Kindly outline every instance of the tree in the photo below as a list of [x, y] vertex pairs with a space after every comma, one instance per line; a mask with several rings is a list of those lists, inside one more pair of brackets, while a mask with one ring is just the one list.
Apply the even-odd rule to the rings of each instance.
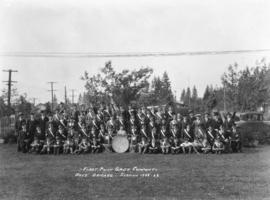
[[193, 89], [192, 90], [192, 97], [191, 98], [194, 103], [198, 98], [198, 94], [196, 86], [194, 85]]
[[213, 93], [212, 91], [209, 97], [206, 102], [206, 107], [208, 112], [212, 111], [213, 109], [214, 108], [215, 108], [217, 104], [217, 100], [216, 93], [214, 90]]
[[27, 98], [26, 94], [24, 95], [20, 95], [19, 99], [17, 99], [17, 102], [15, 104], [15, 108], [16, 112], [20, 112], [25, 114], [27, 115], [31, 113], [32, 108], [32, 104], [28, 101], [27, 102]]
[[180, 99], [182, 103], [183, 102], [184, 104], [186, 94], [185, 89], [183, 89], [181, 95]]
[[198, 110], [200, 105], [199, 106], [198, 102], [199, 104], [198, 99], [199, 101], [197, 89], [195, 85], [194, 85], [192, 89], [191, 101], [190, 99], [192, 107], [193, 110]]
[[152, 69], [147, 67], [143, 67], [138, 70], [128, 71], [130, 70], [123, 70], [122, 72], [118, 73], [114, 70], [112, 66], [110, 61], [105, 64], [105, 67], [101, 69], [101, 73], [90, 77], [86, 71], [82, 79], [86, 81], [85, 87], [89, 95], [94, 98], [94, 102], [112, 101], [118, 104], [123, 105], [129, 105], [131, 101], [135, 101], [138, 100], [143, 89], [148, 88], [149, 84], [148, 80], [153, 71]]
[[[18, 100], [19, 96], [18, 91], [16, 87], [13, 87], [11, 90], [11, 104], [14, 104], [17, 98]], [[2, 96], [3, 100], [7, 102], [8, 96], [8, 91], [5, 87], [2, 92]]]
[[0, 117], [7, 116], [14, 113], [14, 110], [13, 109], [8, 107], [5, 103], [3, 97], [0, 97]]
[[191, 95], [191, 91], [189, 86], [186, 91], [185, 99], [184, 103], [189, 106], [190, 106]]
[[269, 85], [264, 81], [268, 71], [270, 70], [270, 67], [266, 65], [265, 60], [262, 60], [261, 63], [257, 63], [257, 67], [246, 67], [245, 69], [238, 71], [237, 68], [237, 64], [230, 65], [227, 72], [222, 76], [222, 81], [225, 91], [226, 99], [225, 97], [226, 104], [229, 110], [234, 110], [247, 111], [256, 110], [266, 102], [269, 97], [269, 93], [266, 92]]
[[83, 104], [83, 97], [81, 93], [80, 92], [78, 99], [78, 103], [79, 105]]
[[164, 100], [164, 101], [169, 102], [173, 101], [173, 94], [171, 88], [171, 84], [169, 78], [169, 77], [166, 71], [163, 73], [162, 80], [162, 96]]
[[207, 86], [204, 93], [203, 98], [204, 102], [205, 101], [209, 98], [210, 94], [210, 89], [208, 85]]
[[152, 81], [151, 87], [147, 94], [141, 95], [140, 101], [138, 101], [142, 104], [147, 105], [159, 105], [161, 102], [163, 98], [162, 96], [163, 90], [163, 84], [160, 78], [161, 77], [154, 77]]
[[233, 65], [229, 65], [228, 70], [228, 72], [223, 74], [222, 78], [222, 82], [225, 89], [227, 98], [226, 99], [229, 106], [230, 107], [234, 110], [238, 110], [238, 90], [239, 74], [237, 70], [238, 70], [238, 64], [236, 63]]

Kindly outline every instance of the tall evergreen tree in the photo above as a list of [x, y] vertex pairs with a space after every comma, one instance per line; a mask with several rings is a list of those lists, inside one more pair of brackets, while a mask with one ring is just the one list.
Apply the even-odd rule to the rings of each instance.
[[180, 99], [184, 104], [186, 92], [185, 89], [183, 89], [181, 95]]
[[190, 87], [188, 87], [186, 92], [185, 101], [185, 105], [186, 103], [189, 107], [190, 106], [191, 100], [191, 92]]
[[198, 94], [196, 86], [194, 84], [192, 91], [192, 97], [191, 97], [193, 101], [196, 101], [198, 98]]
[[173, 101], [173, 94], [171, 88], [171, 84], [169, 78], [169, 77], [166, 71], [163, 73], [162, 80], [162, 86], [163, 84], [162, 94], [164, 103], [167, 103]]
[[166, 71], [163, 73], [162, 79], [163, 87], [163, 89], [167, 91], [171, 91], [171, 84], [169, 78], [169, 77]]

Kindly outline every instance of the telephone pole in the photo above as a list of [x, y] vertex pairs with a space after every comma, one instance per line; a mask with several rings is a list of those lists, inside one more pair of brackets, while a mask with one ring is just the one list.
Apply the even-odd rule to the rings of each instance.
[[67, 90], [65, 85], [64, 89], [65, 93], [64, 92], [65, 104], [67, 104]]
[[18, 82], [16, 81], [12, 81], [12, 72], [19, 72], [16, 70], [8, 69], [10, 70], [3, 70], [3, 72], [7, 72], [9, 73], [9, 77], [8, 81], [4, 81], [2, 82], [7, 82], [8, 88], [8, 107], [11, 107], [11, 86], [13, 85], [12, 83]]
[[53, 101], [54, 95], [54, 91], [57, 91], [53, 89], [55, 88], [53, 87], [56, 82], [50, 81], [52, 82], [46, 82], [49, 83], [51, 85], [51, 89], [47, 91], [51, 92], [51, 109], [53, 112]]

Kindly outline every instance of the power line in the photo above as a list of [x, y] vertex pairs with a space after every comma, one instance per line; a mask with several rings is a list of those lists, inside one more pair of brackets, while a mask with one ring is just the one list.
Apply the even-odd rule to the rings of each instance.
[[47, 91], [51, 92], [51, 109], [53, 112], [53, 105], [54, 91], [57, 91], [53, 89], [55, 88], [53, 87], [55, 83], [58, 83], [56, 82], [50, 81], [52, 82], [46, 82], [51, 85], [51, 89]]
[[9, 73], [9, 77], [8, 81], [4, 81], [2, 82], [7, 82], [8, 88], [8, 107], [12, 106], [11, 105], [11, 86], [13, 85], [12, 83], [18, 82], [16, 81], [12, 81], [12, 72], [19, 72], [16, 70], [8, 69], [10, 70], [3, 70], [3, 72], [7, 72]]
[[175, 56], [188, 56], [209, 55], [219, 55], [234, 54], [253, 53], [266, 52], [270, 52], [270, 49], [250, 49], [246, 50], [233, 50], [211, 51], [197, 51], [175, 52], [125, 52], [119, 53], [113, 52], [109, 53], [95, 52], [14, 52], [0, 52], [0, 56], [3, 57], [52, 57], [73, 58], [100, 58], [105, 57], [103, 58], [110, 57], [154, 57]]

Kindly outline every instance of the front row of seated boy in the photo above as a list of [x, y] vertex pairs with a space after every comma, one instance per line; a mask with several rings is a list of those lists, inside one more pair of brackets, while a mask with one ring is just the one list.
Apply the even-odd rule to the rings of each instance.
[[[201, 142], [199, 141], [190, 142], [187, 140], [181, 142], [176, 138], [169, 140], [168, 138], [164, 138], [159, 141], [155, 139], [148, 141], [144, 136], [140, 142], [133, 142], [131, 136], [130, 143], [129, 152], [135, 152], [143, 154], [146, 153], [154, 154], [159, 153], [166, 154], [193, 153], [213, 153], [220, 154], [226, 150], [226, 143], [222, 142], [220, 137], [215, 138], [211, 146], [207, 139], [203, 139]], [[61, 140], [59, 136], [54, 140], [49, 137], [46, 138], [44, 142], [39, 140], [36, 136], [28, 148], [26, 143], [23, 147], [27, 148], [30, 153], [51, 154], [57, 155], [61, 153], [66, 154], [96, 153], [105, 152], [113, 152], [112, 146], [110, 142], [106, 143], [101, 143], [98, 139], [94, 138], [90, 141], [86, 138], [81, 139], [68, 137], [66, 140]]]

